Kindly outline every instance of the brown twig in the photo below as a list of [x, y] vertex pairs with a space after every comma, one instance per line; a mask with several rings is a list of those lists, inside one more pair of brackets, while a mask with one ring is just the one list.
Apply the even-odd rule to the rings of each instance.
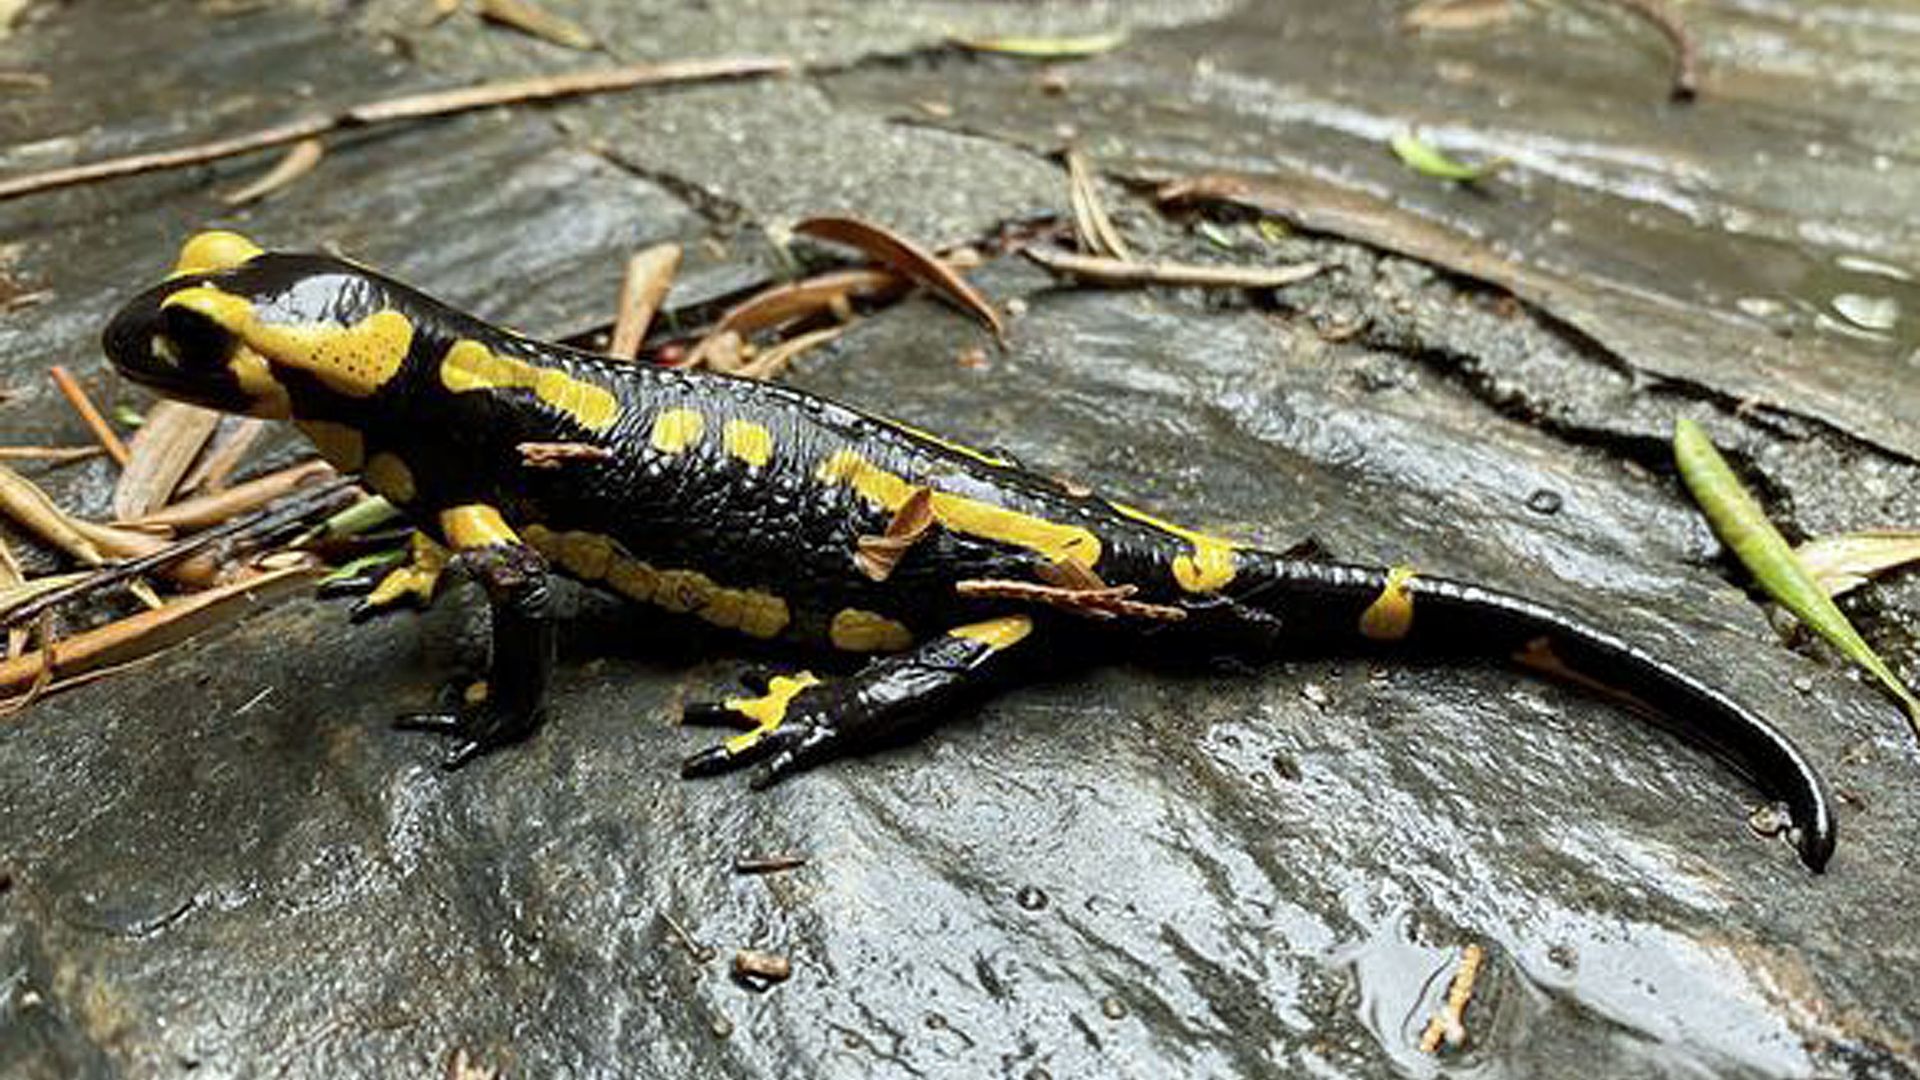
[[1132, 253], [1106, 213], [1084, 157], [1077, 148], [1070, 148], [1064, 153], [1069, 182], [1069, 204], [1074, 216], [1077, 237], [1082, 247], [1092, 255], [1108, 257], [1126, 262], [1133, 262]]
[[997, 339], [1005, 339], [1004, 322], [999, 312], [981, 293], [930, 252], [895, 232], [872, 223], [853, 217], [822, 216], [803, 220], [794, 226], [795, 233], [851, 246], [936, 292], [989, 326]]
[[1127, 617], [1170, 622], [1184, 619], [1187, 613], [1183, 608], [1131, 600], [1138, 588], [1130, 584], [1093, 589], [1078, 588], [1002, 579], [969, 579], [955, 583], [955, 592], [962, 597], [1004, 599], [1039, 603], [1078, 615], [1100, 619]]
[[1675, 52], [1674, 65], [1670, 95], [1677, 101], [1690, 101], [1698, 94], [1698, 49], [1696, 40], [1676, 11], [1664, 0], [1612, 0], [1617, 4], [1631, 11], [1652, 24], [1667, 37]]
[[227, 206], [241, 206], [261, 199], [292, 184], [316, 168], [324, 156], [324, 144], [318, 137], [302, 139], [293, 145], [272, 168], [254, 180], [219, 197]]
[[188, 538], [171, 543], [148, 555], [107, 566], [68, 587], [43, 595], [0, 618], [0, 625], [16, 625], [46, 610], [115, 583], [182, 560], [214, 542], [234, 538], [249, 532], [269, 532], [306, 519], [328, 504], [332, 499], [352, 486], [352, 479], [343, 477], [318, 484], [286, 501], [284, 505], [232, 520]]
[[1054, 248], [1029, 247], [1021, 249], [1023, 254], [1050, 270], [1065, 273], [1103, 285], [1134, 285], [1155, 284], [1225, 288], [1277, 288], [1295, 284], [1318, 274], [1323, 269], [1318, 263], [1300, 263], [1277, 267], [1218, 266], [1160, 262], [1146, 263], [1075, 254]]
[[739, 874], [758, 875], [782, 872], [799, 868], [807, 865], [808, 857], [801, 855], [776, 855], [759, 857], [751, 856], [741, 856], [734, 859], [733, 870]]
[[618, 303], [618, 313], [607, 354], [625, 360], [635, 360], [655, 315], [671, 286], [682, 259], [682, 248], [676, 244], [667, 243], [652, 246], [632, 256], [627, 265]]
[[322, 461], [307, 461], [250, 480], [215, 493], [179, 501], [132, 520], [118, 523], [129, 527], [191, 530], [213, 526], [239, 515], [253, 511], [291, 493], [304, 485], [333, 475], [333, 469]]
[[1438, 1052], [1442, 1044], [1453, 1047], [1461, 1046], [1466, 1042], [1467, 1034], [1463, 1022], [1464, 1013], [1471, 999], [1484, 958], [1484, 950], [1479, 944], [1470, 943], [1463, 947], [1458, 967], [1450, 983], [1445, 1003], [1440, 1011], [1431, 1018], [1422, 1035], [1419, 1046], [1421, 1051], [1430, 1054]]
[[91, 430], [104, 449], [123, 469], [130, 460], [130, 452], [96, 408], [84, 390], [63, 365], [51, 366], [50, 375], [62, 394]]
[[9, 446], [0, 447], [0, 460], [37, 460], [63, 463], [92, 457], [106, 452], [102, 445], [79, 447]]
[[572, 461], [592, 461], [607, 460], [614, 456], [613, 451], [603, 446], [576, 442], [521, 442], [515, 447], [522, 456], [522, 465], [527, 468], [554, 469]]
[[364, 103], [334, 114], [303, 117], [240, 135], [168, 150], [133, 155], [27, 174], [0, 181], [0, 201], [59, 188], [198, 164], [287, 145], [340, 130], [405, 120], [444, 116], [478, 109], [623, 90], [646, 85], [740, 77], [791, 71], [791, 60], [769, 57], [744, 57], [628, 65], [614, 68], [495, 82], [452, 90], [416, 94]]

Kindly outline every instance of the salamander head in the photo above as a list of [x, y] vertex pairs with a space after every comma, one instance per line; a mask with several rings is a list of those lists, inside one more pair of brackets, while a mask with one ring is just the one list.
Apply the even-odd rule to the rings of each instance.
[[122, 373], [168, 396], [219, 409], [267, 417], [334, 415], [403, 384], [417, 335], [415, 322], [405, 311], [419, 309], [410, 291], [360, 267], [327, 256], [267, 253], [236, 233], [210, 232], [193, 237], [184, 247], [169, 279], [134, 298], [112, 319], [103, 338], [108, 357]]

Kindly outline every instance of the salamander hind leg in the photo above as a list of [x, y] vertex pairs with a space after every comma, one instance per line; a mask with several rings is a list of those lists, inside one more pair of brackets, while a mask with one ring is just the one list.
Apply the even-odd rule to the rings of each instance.
[[1007, 672], [1011, 655], [1021, 654], [1034, 625], [1025, 615], [1011, 615], [955, 628], [908, 651], [876, 659], [855, 675], [828, 683], [807, 672], [769, 678], [754, 696], [688, 704], [684, 716], [690, 723], [726, 723], [745, 730], [684, 760], [682, 776], [697, 777], [724, 773], [764, 762], [751, 784], [759, 789], [831, 757], [866, 746], [896, 731], [903, 722], [936, 710], [967, 691], [982, 689]]

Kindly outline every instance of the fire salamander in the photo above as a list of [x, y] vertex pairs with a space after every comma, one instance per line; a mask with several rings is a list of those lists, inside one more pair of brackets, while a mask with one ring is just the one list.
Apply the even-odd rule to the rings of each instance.
[[745, 695], [687, 706], [688, 720], [734, 724], [740, 733], [685, 760], [683, 774], [696, 777], [761, 763], [758, 787], [1069, 654], [1256, 659], [1300, 651], [1389, 651], [1500, 658], [1615, 692], [1721, 757], [1787, 809], [1800, 858], [1819, 871], [1834, 848], [1835, 824], [1824, 785], [1800, 750], [1766, 722], [1712, 687], [1581, 619], [1517, 596], [1435, 576], [1266, 552], [1166, 522], [1146, 512], [1023, 470], [1011, 462], [786, 386], [615, 361], [503, 331], [358, 265], [322, 255], [265, 252], [235, 233], [203, 233], [186, 243], [172, 276], [130, 301], [105, 330], [105, 350], [120, 371], [166, 395], [208, 407], [296, 422], [329, 461], [401, 507], [422, 532], [414, 562], [379, 584], [369, 602], [430, 596], [440, 563], [478, 579], [490, 598], [494, 646], [482, 693], [400, 723], [452, 737], [451, 767], [533, 733], [540, 719], [553, 661], [549, 568], [625, 597], [759, 638], [808, 642], [867, 662], [837, 679], [801, 672], [757, 680]]

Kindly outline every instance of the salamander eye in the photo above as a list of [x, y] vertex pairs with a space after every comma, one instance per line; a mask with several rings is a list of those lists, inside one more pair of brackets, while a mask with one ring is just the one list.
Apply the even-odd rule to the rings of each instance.
[[170, 337], [157, 333], [150, 338], [150, 350], [154, 359], [169, 367], [178, 368], [181, 363], [181, 352]]

